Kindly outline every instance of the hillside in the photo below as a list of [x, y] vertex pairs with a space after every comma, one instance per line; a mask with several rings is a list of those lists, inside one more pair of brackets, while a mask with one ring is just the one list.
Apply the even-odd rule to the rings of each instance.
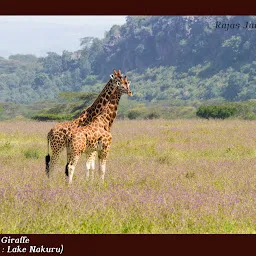
[[256, 50], [255, 43], [256, 35], [253, 29], [242, 28], [248, 23], [252, 28], [256, 18], [251, 16], [204, 16], [194, 17], [172, 16], [128, 16], [124, 25], [115, 25], [106, 33], [103, 39], [87, 37], [81, 39], [81, 48], [74, 52], [63, 51], [62, 55], [50, 51], [46, 57], [38, 58], [33, 55], [12, 55], [8, 59], [0, 58], [0, 101], [28, 104], [43, 100], [58, 100], [59, 92], [98, 92], [106, 81], [113, 68], [120, 69], [132, 81], [133, 97], [129, 100], [138, 102], [151, 103], [167, 101], [174, 105], [181, 101], [202, 101], [214, 99], [219, 99], [231, 101], [238, 101], [256, 98]]

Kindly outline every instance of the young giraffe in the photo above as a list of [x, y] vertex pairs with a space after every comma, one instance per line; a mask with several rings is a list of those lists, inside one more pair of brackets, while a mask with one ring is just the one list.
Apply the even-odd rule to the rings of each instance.
[[[75, 168], [82, 153], [84, 152], [92, 158], [95, 158], [95, 151], [99, 152], [98, 153], [99, 163], [99, 171], [101, 180], [104, 181], [104, 179], [106, 168], [106, 161], [110, 148], [112, 137], [110, 129], [116, 117], [117, 113], [118, 104], [122, 94], [125, 93], [132, 97], [132, 93], [130, 89], [130, 81], [127, 81], [126, 75], [121, 85], [115, 89], [115, 91], [111, 96], [109, 102], [103, 112], [99, 115], [88, 125], [72, 129], [72, 135], [69, 140], [67, 144], [68, 154], [68, 159], [66, 167], [66, 180], [68, 184], [71, 184]], [[87, 162], [86, 175], [89, 179], [89, 172], [90, 166], [93, 172], [94, 170], [94, 160], [92, 164]]]
[[[118, 72], [114, 69], [114, 75], [112, 74], [110, 75], [110, 79], [96, 99], [92, 105], [83, 110], [80, 116], [74, 120], [70, 122], [59, 123], [55, 127], [51, 129], [47, 136], [48, 142], [48, 154], [46, 157], [46, 173], [49, 178], [54, 169], [54, 166], [59, 157], [60, 154], [66, 145], [67, 140], [70, 135], [70, 130], [73, 128], [88, 124], [98, 115], [101, 113], [106, 106], [113, 91], [117, 86], [119, 86], [122, 81], [122, 75], [120, 69]], [[50, 157], [49, 152], [49, 144], [52, 150], [52, 157]]]

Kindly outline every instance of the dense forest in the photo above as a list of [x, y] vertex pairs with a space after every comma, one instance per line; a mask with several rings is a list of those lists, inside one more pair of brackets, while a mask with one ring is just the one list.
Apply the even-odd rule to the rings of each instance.
[[[98, 93], [107, 81], [113, 69], [120, 69], [124, 73], [128, 75], [134, 96], [126, 100], [133, 108], [149, 106], [190, 106], [197, 107], [203, 102], [245, 101], [256, 98], [256, 16], [127, 16], [125, 25], [115, 25], [106, 33], [103, 39], [88, 37], [81, 38], [81, 48], [74, 52], [63, 51], [62, 55], [52, 52], [48, 52], [46, 57], [37, 57], [33, 55], [12, 55], [7, 59], [0, 57], [0, 102], [9, 106], [14, 103], [19, 104], [38, 104], [43, 101], [56, 102], [65, 104], [65, 100], [60, 96], [62, 92]], [[156, 107], [152, 115], [157, 115]], [[82, 95], [79, 102], [81, 106]]]

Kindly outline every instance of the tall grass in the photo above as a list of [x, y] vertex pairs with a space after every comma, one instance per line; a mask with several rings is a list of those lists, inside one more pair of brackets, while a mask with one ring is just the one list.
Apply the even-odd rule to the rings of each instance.
[[64, 181], [65, 175], [66, 153], [62, 154], [52, 182], [48, 181], [45, 174], [44, 157], [47, 152], [46, 135], [54, 122], [18, 121], [0, 122], [0, 233], [9, 233], [136, 233], [256, 233], [256, 121], [214, 120], [176, 120], [172, 121], [160, 120], [142, 120], [116, 121], [112, 130], [113, 142], [107, 168], [105, 184], [101, 185], [97, 181], [97, 175], [94, 182], [85, 182], [85, 159], [81, 158], [75, 172], [72, 187], [66, 187]]

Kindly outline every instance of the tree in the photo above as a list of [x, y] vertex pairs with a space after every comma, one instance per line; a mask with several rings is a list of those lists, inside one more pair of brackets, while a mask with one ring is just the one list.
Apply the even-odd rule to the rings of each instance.
[[32, 86], [32, 88], [36, 90], [40, 87], [42, 87], [46, 85], [50, 81], [49, 76], [45, 73], [37, 73], [35, 77], [34, 82]]
[[9, 56], [9, 60], [15, 60], [25, 63], [35, 63], [39, 60], [38, 59], [35, 55], [31, 54], [14, 54], [16, 55], [11, 55]]
[[44, 58], [40, 58], [40, 60], [43, 66], [44, 72], [50, 75], [51, 76], [57, 75], [61, 73], [62, 69], [62, 60], [61, 56], [56, 53], [52, 52], [48, 52], [47, 55], [48, 56]]
[[248, 85], [248, 80], [247, 76], [243, 74], [238, 72], [235, 72], [231, 74], [228, 80], [228, 86], [224, 89], [223, 96], [228, 100], [237, 100], [238, 95], [242, 90], [242, 89]]

